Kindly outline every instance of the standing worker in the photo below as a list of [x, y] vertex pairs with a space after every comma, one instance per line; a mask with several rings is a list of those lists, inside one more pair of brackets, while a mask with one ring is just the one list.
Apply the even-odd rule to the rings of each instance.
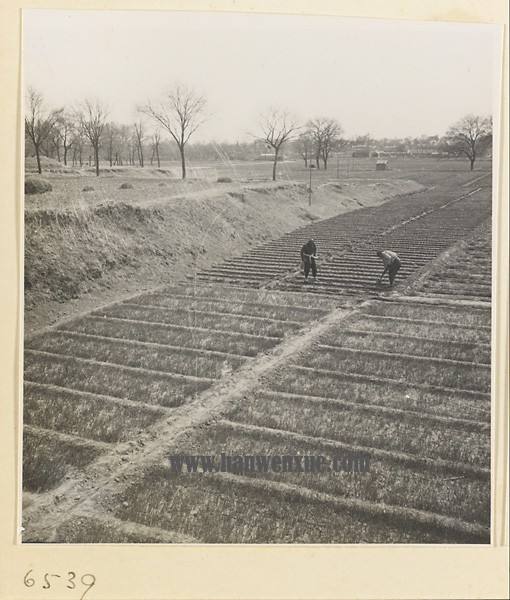
[[383, 260], [384, 266], [384, 270], [379, 279], [378, 282], [380, 284], [386, 272], [388, 272], [390, 284], [392, 286], [396, 275], [401, 266], [401, 262], [399, 257], [395, 252], [388, 250], [384, 250], [382, 251], [377, 251], [377, 256]]
[[317, 248], [314, 240], [310, 239], [307, 243], [305, 243], [301, 249], [301, 259], [304, 267], [304, 271], [305, 283], [307, 282], [309, 273], [311, 268], [313, 278], [315, 283], [317, 275], [317, 268], [316, 264], [317, 254]]

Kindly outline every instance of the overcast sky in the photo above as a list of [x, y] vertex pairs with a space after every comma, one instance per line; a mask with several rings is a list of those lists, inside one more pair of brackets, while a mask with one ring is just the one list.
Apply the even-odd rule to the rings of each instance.
[[42, 92], [50, 106], [72, 105], [84, 98], [98, 98], [108, 106], [111, 120], [130, 123], [137, 119], [136, 106], [160, 98], [173, 83], [181, 82], [197, 89], [207, 97], [209, 118], [193, 139], [203, 141], [242, 141], [257, 131], [257, 116], [270, 105], [287, 109], [303, 121], [311, 117], [324, 116], [338, 118], [348, 136], [369, 133], [375, 137], [398, 137], [443, 134], [450, 124], [466, 113], [487, 114], [492, 113], [499, 29], [489, 25], [437, 24], [314, 17], [212, 13], [125, 11], [74, 11], [24, 10], [24, 82]]

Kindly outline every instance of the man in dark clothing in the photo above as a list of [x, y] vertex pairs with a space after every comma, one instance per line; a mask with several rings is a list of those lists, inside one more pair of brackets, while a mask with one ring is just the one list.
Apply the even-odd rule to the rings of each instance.
[[395, 252], [388, 250], [378, 251], [377, 254], [382, 260], [384, 265], [384, 269], [378, 281], [379, 285], [382, 281], [382, 279], [386, 272], [388, 272], [390, 282], [390, 286], [392, 286], [396, 275], [401, 266], [401, 262], [399, 257]]
[[315, 281], [317, 274], [316, 257], [317, 259], [317, 248], [315, 243], [313, 239], [310, 239], [301, 249], [301, 259], [303, 263], [304, 270], [305, 282], [308, 280], [308, 276], [311, 268], [314, 281]]

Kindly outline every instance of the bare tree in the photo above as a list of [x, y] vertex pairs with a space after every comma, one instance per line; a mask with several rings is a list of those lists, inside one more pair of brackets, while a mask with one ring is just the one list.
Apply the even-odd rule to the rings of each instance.
[[262, 140], [266, 145], [274, 150], [273, 171], [272, 180], [276, 181], [276, 168], [279, 154], [282, 147], [285, 143], [292, 139], [300, 127], [296, 123], [294, 119], [285, 111], [275, 109], [271, 109], [261, 117], [260, 126], [262, 133], [257, 139]]
[[101, 144], [103, 131], [106, 124], [107, 112], [104, 106], [100, 103], [86, 100], [79, 111], [78, 116], [80, 126], [84, 134], [89, 141], [93, 149], [94, 153], [96, 176], [99, 176], [99, 148]]
[[42, 95], [33, 88], [29, 88], [27, 94], [27, 104], [25, 114], [25, 131], [33, 146], [36, 156], [38, 172], [42, 173], [40, 157], [42, 145], [49, 137], [52, 133], [58, 114], [56, 111], [47, 111], [44, 106], [44, 100]]
[[117, 125], [113, 122], [109, 122], [105, 127], [104, 132], [104, 136], [106, 144], [106, 156], [111, 168], [117, 160], [118, 156], [118, 151], [114, 158], [114, 151], [115, 147], [118, 137], [118, 129]]
[[144, 167], [143, 143], [144, 139], [144, 134], [143, 125], [141, 121], [134, 124], [135, 136], [136, 146], [138, 157], [140, 167]]
[[203, 113], [206, 103], [206, 99], [191, 89], [178, 85], [177, 84], [167, 95], [164, 101], [155, 106], [150, 102], [141, 110], [166, 129], [177, 145], [180, 153], [182, 174], [182, 179], [186, 179], [186, 171], [185, 148], [190, 138], [203, 122]]
[[297, 142], [298, 150], [301, 156], [304, 160], [305, 168], [308, 168], [308, 163], [312, 156], [314, 146], [314, 142], [312, 137], [309, 131], [307, 131], [298, 136]]
[[480, 146], [487, 143], [488, 139], [492, 136], [492, 119], [487, 117], [483, 117], [470, 114], [462, 118], [458, 122], [451, 126], [447, 133], [447, 139], [451, 146], [458, 151], [466, 155], [470, 162], [470, 170], [473, 170]]
[[54, 143], [57, 153], [58, 160], [60, 161], [60, 146], [63, 151], [63, 161], [65, 166], [67, 166], [67, 159], [69, 151], [73, 144], [75, 129], [75, 124], [70, 114], [67, 113], [63, 110], [57, 112], [57, 118], [54, 127]]
[[316, 166], [320, 169], [320, 159], [323, 163], [324, 169], [327, 170], [329, 156], [331, 152], [340, 142], [340, 137], [343, 132], [341, 125], [335, 119], [329, 118], [316, 118], [308, 122], [307, 127], [310, 136], [313, 140], [315, 153]]
[[160, 155], [159, 151], [161, 135], [158, 129], [152, 134], [152, 145], [151, 166], [153, 163], [154, 157], [156, 158], [158, 167], [159, 169], [161, 165], [160, 160]]

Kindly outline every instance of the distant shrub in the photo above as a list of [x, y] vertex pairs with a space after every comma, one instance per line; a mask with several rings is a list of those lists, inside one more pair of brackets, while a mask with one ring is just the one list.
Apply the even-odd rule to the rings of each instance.
[[217, 182], [220, 183], [232, 183], [232, 179], [229, 177], [218, 177]]
[[94, 191], [94, 187], [90, 186], [86, 186], [81, 190], [84, 192], [89, 192]]
[[166, 185], [166, 183], [164, 182], [160, 182], [159, 185], [159, 187], [165, 187]]
[[245, 196], [243, 193], [235, 192], [228, 192], [228, 195], [233, 198], [240, 200], [241, 202], [245, 202]]
[[129, 183], [122, 183], [119, 189], [133, 189], [133, 185]]
[[47, 181], [43, 179], [33, 177], [35, 178], [27, 178], [25, 181], [25, 194], [41, 194], [52, 190], [51, 184]]

